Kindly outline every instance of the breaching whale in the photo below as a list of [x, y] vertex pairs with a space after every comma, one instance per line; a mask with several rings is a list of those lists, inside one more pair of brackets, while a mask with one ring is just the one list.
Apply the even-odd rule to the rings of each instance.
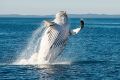
[[38, 56], [38, 59], [41, 60], [51, 63], [52, 62], [61, 54], [67, 42], [68, 38], [70, 35], [74, 35], [80, 32], [80, 31], [84, 26], [84, 21], [82, 20], [81, 19], [80, 24], [81, 22], [80, 27], [71, 30], [69, 26], [68, 17], [65, 11], [61, 11], [57, 13], [54, 20], [52, 21], [45, 21], [47, 20], [43, 21], [43, 22], [45, 29], [45, 30], [41, 39], [40, 49], [39, 52], [41, 56], [42, 54], [42, 57]]

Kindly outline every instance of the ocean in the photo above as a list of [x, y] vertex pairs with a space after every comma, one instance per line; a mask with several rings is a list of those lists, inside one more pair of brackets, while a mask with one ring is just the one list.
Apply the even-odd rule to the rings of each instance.
[[[34, 65], [22, 65], [13, 64], [19, 57], [28, 44], [30, 39], [32, 36], [33, 32], [39, 28], [43, 20], [53, 20], [50, 18], [2, 18], [1, 16], [0, 21], [0, 80], [119, 80], [120, 78], [120, 18], [84, 18], [85, 26], [83, 30], [78, 34], [73, 36], [70, 36], [67, 45], [66, 45], [64, 50], [61, 55], [57, 58], [58, 63], [56, 64]], [[70, 21], [71, 29], [77, 28], [79, 25], [80, 18], [70, 18], [69, 21]]]

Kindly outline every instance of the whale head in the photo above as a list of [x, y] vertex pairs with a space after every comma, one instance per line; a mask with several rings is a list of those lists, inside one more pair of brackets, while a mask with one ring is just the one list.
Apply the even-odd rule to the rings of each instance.
[[68, 23], [68, 17], [65, 11], [61, 11], [59, 12], [55, 15], [55, 17], [54, 22], [60, 25], [67, 25]]

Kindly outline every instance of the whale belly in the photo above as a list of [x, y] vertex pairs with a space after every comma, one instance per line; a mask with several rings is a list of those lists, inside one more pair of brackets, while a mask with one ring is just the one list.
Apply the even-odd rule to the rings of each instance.
[[48, 27], [43, 35], [41, 42], [40, 48], [40, 52], [39, 53], [44, 55], [43, 58], [45, 61], [52, 62], [58, 57], [63, 50], [67, 40], [68, 35], [65, 35], [66, 32], [61, 29], [60, 31], [60, 29], [56, 29], [49, 27], [49, 29]]

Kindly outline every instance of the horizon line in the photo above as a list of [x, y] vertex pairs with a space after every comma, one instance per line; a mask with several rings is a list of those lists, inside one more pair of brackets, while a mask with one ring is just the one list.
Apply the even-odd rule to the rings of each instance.
[[[40, 15], [36, 14], [0, 14], [0, 16], [3, 15], [16, 15], [20, 16], [18, 15], [23, 16], [51, 16], [56, 14], [44, 14]], [[67, 14], [69, 15], [120, 15], [120, 14], [108, 14], [96, 13], [85, 13], [81, 14], [75, 13], [72, 14], [73, 13]]]

